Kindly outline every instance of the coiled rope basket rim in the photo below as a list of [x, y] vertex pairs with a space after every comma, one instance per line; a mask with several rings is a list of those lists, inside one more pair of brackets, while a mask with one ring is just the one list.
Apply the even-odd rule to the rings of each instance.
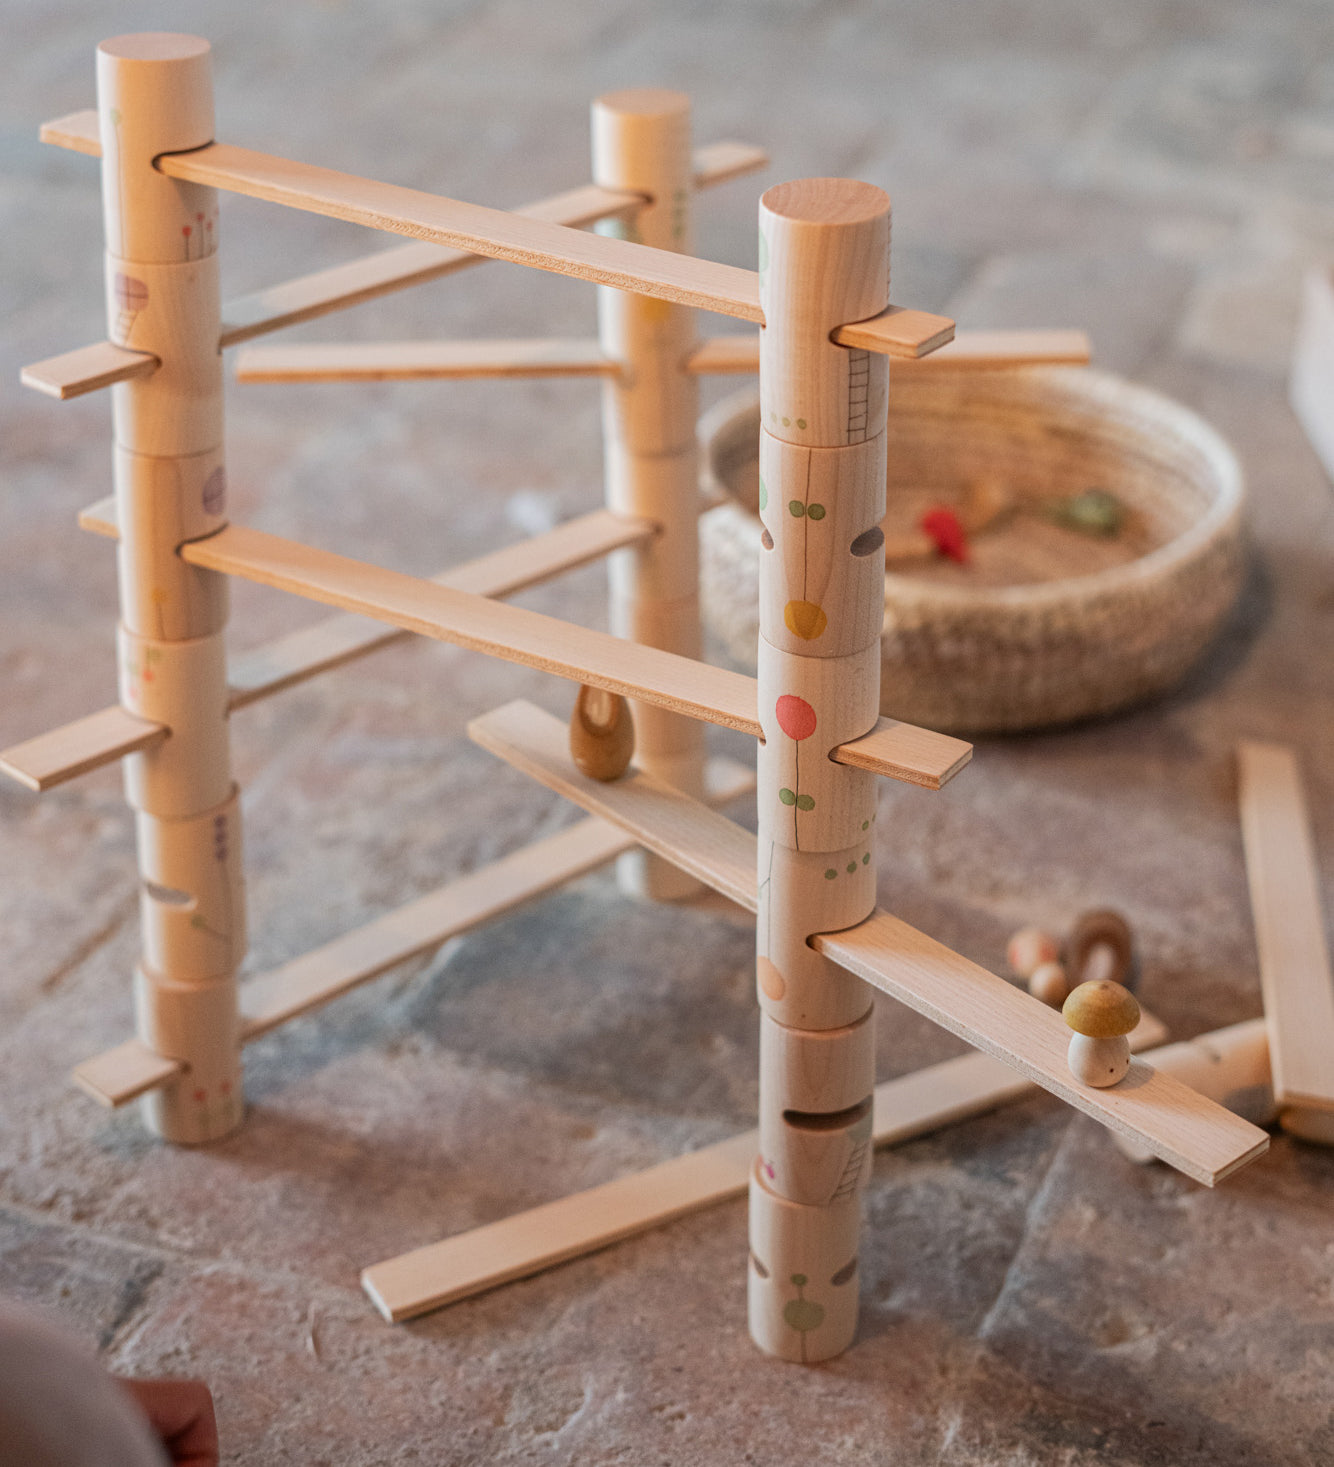
[[[955, 486], [980, 472], [1015, 476], [1054, 495], [1100, 484], [1112, 490], [1154, 530], [1155, 546], [1134, 559], [1086, 573], [1031, 584], [970, 586], [920, 579], [896, 570], [886, 574], [882, 658], [882, 709], [886, 715], [956, 733], [997, 733], [1055, 726], [1107, 714], [1158, 696], [1180, 681], [1213, 640], [1240, 593], [1245, 567], [1242, 471], [1229, 445], [1202, 417], [1162, 393], [1086, 367], [1036, 367], [995, 371], [903, 373], [890, 391], [889, 496], [897, 485]], [[759, 519], [745, 502], [758, 444], [759, 398], [751, 391], [719, 402], [700, 422], [704, 487], [725, 501], [701, 518], [701, 580], [706, 623], [738, 662], [753, 666], [758, 625]]]

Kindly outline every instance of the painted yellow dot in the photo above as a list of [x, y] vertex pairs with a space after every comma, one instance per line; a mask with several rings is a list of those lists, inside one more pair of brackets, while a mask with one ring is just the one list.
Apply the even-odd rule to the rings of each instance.
[[757, 977], [759, 988], [765, 996], [774, 1001], [782, 1000], [786, 990], [786, 982], [779, 970], [768, 958], [757, 956]]
[[807, 601], [794, 600], [787, 603], [784, 612], [785, 625], [794, 636], [810, 641], [820, 637], [826, 629], [828, 622], [827, 615], [818, 604]]

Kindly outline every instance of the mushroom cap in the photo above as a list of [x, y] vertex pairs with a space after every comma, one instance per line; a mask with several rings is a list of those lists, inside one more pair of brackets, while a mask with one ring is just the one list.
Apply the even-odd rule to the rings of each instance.
[[1062, 1013], [1068, 1026], [1076, 1032], [1090, 1038], [1109, 1038], [1127, 1035], [1137, 1026], [1140, 1018], [1139, 1006], [1133, 995], [1121, 985], [1109, 980], [1096, 980], [1081, 984], [1070, 993], [1063, 1006]]
[[1111, 909], [1092, 909], [1080, 914], [1065, 945], [1067, 970], [1072, 978], [1077, 978], [1088, 970], [1095, 949], [1103, 945], [1109, 949], [1112, 957], [1111, 972], [1103, 971], [1110, 980], [1129, 984], [1134, 960], [1134, 941], [1130, 925], [1121, 914]]

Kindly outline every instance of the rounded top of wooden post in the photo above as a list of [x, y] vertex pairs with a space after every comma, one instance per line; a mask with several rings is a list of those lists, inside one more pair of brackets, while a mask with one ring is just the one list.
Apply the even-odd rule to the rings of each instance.
[[890, 212], [891, 198], [882, 188], [853, 179], [816, 177], [790, 181], [772, 187], [762, 195], [761, 205], [770, 215], [794, 222], [838, 226], [856, 226], [876, 220]]
[[690, 97], [686, 93], [668, 89], [645, 87], [624, 89], [603, 94], [596, 98], [594, 108], [622, 116], [640, 118], [666, 118], [690, 112]]
[[183, 33], [157, 32], [124, 34], [102, 41], [97, 48], [100, 53], [120, 61], [151, 63], [190, 61], [210, 53], [210, 43], [204, 38]]

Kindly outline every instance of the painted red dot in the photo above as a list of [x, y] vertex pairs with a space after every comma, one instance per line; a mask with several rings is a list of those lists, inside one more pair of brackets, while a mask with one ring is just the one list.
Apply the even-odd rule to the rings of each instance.
[[198, 1103], [203, 1103], [206, 1099], [206, 1091], [200, 1087], [193, 1092], [193, 1098]]
[[782, 695], [776, 700], [775, 711], [780, 728], [787, 736], [797, 741], [804, 740], [814, 733], [817, 723], [815, 711], [806, 701], [794, 695]]
[[224, 1096], [230, 1095], [232, 1087], [229, 1080], [222, 1081], [220, 1086], [221, 1092]]

